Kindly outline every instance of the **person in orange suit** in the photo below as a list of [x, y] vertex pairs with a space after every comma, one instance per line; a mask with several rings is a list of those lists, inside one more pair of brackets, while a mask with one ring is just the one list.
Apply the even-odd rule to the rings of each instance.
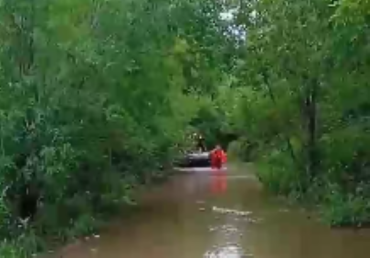
[[212, 150], [210, 154], [211, 158], [211, 167], [217, 169], [221, 169], [223, 165], [224, 164], [225, 164], [227, 160], [227, 156], [225, 152], [223, 150], [220, 145], [217, 145], [215, 149]]
[[219, 194], [225, 192], [227, 187], [226, 176], [226, 174], [221, 170], [222, 166], [226, 163], [227, 159], [227, 155], [226, 154], [223, 150], [220, 145], [217, 145], [215, 149], [212, 150], [210, 154], [211, 156], [211, 165], [212, 169], [215, 169], [214, 174], [211, 179], [211, 190], [213, 194]]

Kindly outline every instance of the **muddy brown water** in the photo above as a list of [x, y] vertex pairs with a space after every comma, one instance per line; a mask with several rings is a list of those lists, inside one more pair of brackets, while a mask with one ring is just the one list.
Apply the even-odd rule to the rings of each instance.
[[56, 258], [216, 258], [244, 258], [248, 257], [265, 258], [370, 258], [370, 230], [333, 230], [321, 223], [316, 219], [310, 218], [302, 209], [289, 207], [285, 203], [270, 196], [263, 191], [262, 187], [246, 166], [231, 167], [226, 171], [217, 173], [204, 170], [182, 171], [173, 176], [168, 182], [154, 187], [146, 191], [140, 198], [140, 205], [128, 216], [124, 214], [107, 229], [98, 236], [72, 244], [51, 257]]

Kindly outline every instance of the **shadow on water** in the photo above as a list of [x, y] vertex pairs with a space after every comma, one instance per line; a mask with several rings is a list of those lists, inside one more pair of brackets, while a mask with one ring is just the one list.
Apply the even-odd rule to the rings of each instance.
[[317, 220], [308, 218], [307, 214], [298, 209], [289, 207], [276, 199], [265, 194], [257, 180], [246, 167], [232, 167], [225, 171], [197, 170], [180, 172], [163, 185], [154, 187], [144, 194], [141, 198], [139, 208], [134, 210], [134, 216], [123, 216], [99, 237], [69, 246], [53, 257], [78, 258], [191, 258], [244, 258], [248, 257], [271, 258], [368, 258], [370, 251], [370, 231], [366, 230], [355, 231], [349, 230], [333, 230], [321, 224]]

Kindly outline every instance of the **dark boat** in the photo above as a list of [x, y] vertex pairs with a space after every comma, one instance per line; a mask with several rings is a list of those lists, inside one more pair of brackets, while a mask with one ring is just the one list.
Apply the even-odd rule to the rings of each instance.
[[176, 162], [176, 166], [181, 167], [210, 167], [211, 164], [210, 159], [210, 153], [208, 152], [201, 152], [199, 153], [191, 153], [185, 154], [185, 156], [178, 161]]

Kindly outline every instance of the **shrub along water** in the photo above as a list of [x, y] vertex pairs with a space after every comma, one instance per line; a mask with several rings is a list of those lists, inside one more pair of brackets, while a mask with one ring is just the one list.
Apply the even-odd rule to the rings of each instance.
[[244, 29], [246, 37], [240, 48], [242, 52], [234, 69], [235, 87], [239, 88], [242, 96], [235, 104], [238, 111], [232, 120], [236, 130], [252, 143], [254, 159], [261, 167], [258, 173], [265, 185], [274, 192], [311, 200], [320, 204], [325, 218], [329, 223], [336, 225], [361, 224], [370, 222], [369, 131], [370, 92], [368, 73], [369, 65], [368, 58], [369, 54], [368, 41], [369, 30], [368, 21], [370, 6], [368, 1], [329, 1], [313, 0], [307, 1], [263, 0], [261, 1], [240, 1], [236, 4], [236, 14], [233, 21], [236, 27]]
[[0, 217], [1, 257], [29, 257], [30, 253], [45, 249], [45, 240], [65, 240], [78, 235], [91, 233], [106, 216], [116, 213], [122, 205], [130, 204], [133, 190], [151, 178], [166, 175], [165, 169], [187, 144], [185, 135], [190, 131], [201, 131], [211, 148], [217, 141], [225, 145], [232, 140], [240, 139], [230, 145], [230, 151], [259, 165], [258, 176], [271, 191], [320, 204], [325, 220], [334, 225], [358, 224], [370, 222], [369, 126], [368, 47], [368, 32], [367, 20], [369, 8], [367, 1], [320, 1], [267, 0], [253, 1], [172, 0], [164, 1], [134, 0], [79, 1], [65, 0], [20, 0], [0, 2]]
[[186, 144], [185, 136], [190, 124], [204, 105], [212, 109], [207, 97], [217, 91], [215, 85], [223, 68], [216, 61], [225, 59], [225, 52], [220, 50], [230, 42], [223, 35], [222, 26], [218, 17], [218, 5], [210, 1], [189, 1], [109, 0], [105, 1], [43, 0], [20, 0], [16, 1], [0, 1], [0, 175], [0, 237], [3, 241], [0, 246], [0, 257], [29, 257], [31, 253], [45, 249], [45, 241], [63, 241], [79, 235], [91, 234], [106, 216], [117, 213], [122, 205], [131, 203], [132, 193], [138, 185], [147, 182], [150, 178], [166, 176], [166, 168]]

